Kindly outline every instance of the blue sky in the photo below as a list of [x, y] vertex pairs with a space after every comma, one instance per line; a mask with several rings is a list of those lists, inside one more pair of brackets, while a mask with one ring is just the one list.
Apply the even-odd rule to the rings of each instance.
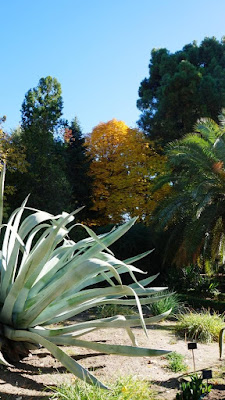
[[58, 79], [61, 84], [64, 103], [64, 118], [70, 120], [77, 115], [84, 133], [88, 133], [100, 122], [106, 122], [114, 118], [124, 121], [128, 125], [134, 128], [140, 113], [136, 106], [140, 82], [147, 76], [151, 49], [165, 47], [172, 52], [179, 50], [186, 44], [196, 40], [199, 44], [206, 36], [210, 37], [215, 36], [219, 41], [225, 33], [225, 0], [219, 0], [109, 0], [40, 0], [36, 1], [26, 0], [0, 0], [1, 19], [0, 28], [1, 55], [0, 94], [0, 116], [7, 115], [5, 127], [8, 131], [20, 123], [20, 109], [26, 92], [37, 85], [40, 78], [50, 75]]

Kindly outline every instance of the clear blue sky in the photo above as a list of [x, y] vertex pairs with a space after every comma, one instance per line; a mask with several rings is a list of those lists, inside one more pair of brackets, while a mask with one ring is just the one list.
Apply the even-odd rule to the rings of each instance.
[[0, 26], [1, 59], [0, 70], [0, 116], [7, 115], [5, 127], [8, 131], [20, 123], [20, 108], [26, 92], [37, 85], [40, 78], [50, 75], [58, 79], [61, 84], [64, 103], [64, 118], [70, 120], [77, 115], [84, 133], [90, 132], [99, 122], [106, 122], [113, 118], [123, 120], [127, 125], [134, 127], [140, 113], [136, 107], [140, 82], [147, 76], [151, 49], [165, 47], [172, 52], [179, 50], [186, 44], [196, 40], [199, 44], [206, 36], [210, 37], [215, 36], [219, 41], [225, 33], [225, 0], [219, 0], [52, 0], [0, 0], [1, 21]]

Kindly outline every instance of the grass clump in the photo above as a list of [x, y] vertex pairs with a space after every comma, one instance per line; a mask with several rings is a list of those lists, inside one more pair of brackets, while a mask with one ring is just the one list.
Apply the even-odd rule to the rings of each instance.
[[220, 331], [224, 326], [224, 316], [216, 313], [211, 314], [209, 311], [204, 310], [199, 313], [192, 311], [187, 312], [189, 313], [183, 314], [178, 315], [178, 322], [175, 327], [175, 331], [182, 336], [186, 336], [189, 340], [197, 340], [203, 343], [210, 343], [214, 341], [218, 341]]
[[117, 315], [127, 315], [125, 316], [137, 315], [137, 311], [132, 307], [127, 306], [123, 306], [115, 304], [107, 304], [100, 306], [96, 307], [96, 313], [97, 317], [101, 318], [105, 318]]
[[49, 398], [56, 400], [123, 400], [156, 400], [156, 398], [152, 390], [151, 390], [149, 382], [131, 377], [125, 378], [119, 378], [113, 386], [112, 390], [108, 391], [101, 389], [97, 386], [92, 386], [88, 385], [81, 381], [76, 380], [73, 385], [69, 384], [65, 384], [57, 388], [51, 388], [55, 393]]
[[[181, 302], [178, 294], [173, 292], [168, 291], [160, 294], [163, 295], [168, 295], [168, 297], [166, 297], [158, 301], [153, 303], [148, 306], [148, 308], [152, 315], [157, 315], [162, 314], [167, 311], [171, 309], [172, 310], [170, 315], [171, 315], [175, 316], [177, 313], [182, 311], [184, 307], [182, 302]], [[160, 295], [159, 292], [158, 295]]]
[[176, 352], [170, 352], [166, 357], [168, 361], [168, 363], [167, 367], [173, 372], [186, 372], [188, 367], [184, 360], [185, 358], [184, 356]]

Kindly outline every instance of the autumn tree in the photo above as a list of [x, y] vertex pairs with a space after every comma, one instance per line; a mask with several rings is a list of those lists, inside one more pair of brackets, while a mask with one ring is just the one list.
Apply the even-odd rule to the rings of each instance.
[[91, 175], [94, 180], [93, 198], [94, 204], [93, 209], [98, 213], [98, 222], [104, 224], [112, 222], [117, 224], [126, 218], [135, 216], [139, 216], [143, 222], [155, 206], [155, 199], [151, 197], [151, 188], [153, 177], [164, 167], [164, 157], [157, 154], [152, 144], [148, 142], [142, 132], [136, 129], [129, 128], [124, 122], [114, 119], [106, 123], [101, 123], [95, 127], [87, 139], [87, 145], [88, 151], [93, 160], [90, 167]]
[[152, 140], [159, 142], [163, 145], [173, 140], [181, 138], [183, 135], [192, 131], [194, 125], [200, 117], [209, 117], [218, 122], [217, 116], [225, 105], [225, 42], [223, 38], [220, 42], [214, 38], [205, 38], [199, 46], [194, 42], [184, 46], [182, 50], [172, 53], [165, 48], [157, 49], [153, 49], [151, 53], [151, 58], [149, 66], [149, 76], [142, 81], [139, 90], [139, 98], [137, 102], [137, 106], [142, 113], [139, 120], [139, 125]]
[[61, 93], [61, 87], [58, 81], [54, 78], [49, 76], [45, 78], [41, 78], [37, 86], [26, 93], [22, 106], [22, 120], [20, 138], [21, 144], [25, 147], [27, 160], [29, 163], [28, 171], [25, 177], [18, 176], [17, 193], [15, 198], [16, 204], [20, 204], [28, 193], [31, 193], [30, 205], [53, 213], [57, 213], [66, 208], [70, 202], [70, 190], [68, 181], [66, 175], [66, 170], [63, 141], [57, 140], [58, 134], [64, 131], [64, 124], [62, 120], [62, 113], [63, 103]]

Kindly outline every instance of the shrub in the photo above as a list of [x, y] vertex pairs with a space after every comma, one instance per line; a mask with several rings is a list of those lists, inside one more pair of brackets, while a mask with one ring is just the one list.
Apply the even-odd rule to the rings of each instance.
[[148, 308], [152, 315], [157, 315], [165, 312], [171, 309], [171, 314], [169, 315], [175, 315], [180, 311], [181, 311], [185, 308], [183, 304], [180, 300], [179, 296], [177, 293], [171, 292], [167, 291], [169, 292], [163, 292], [166, 294], [160, 293], [164, 296], [166, 295], [169, 297], [164, 297], [160, 300], [158, 300], [158, 297], [156, 302], [151, 304]]
[[[4, 167], [0, 177], [0, 232], [2, 236], [2, 249], [0, 253], [0, 341], [1, 345], [0, 362], [6, 365], [28, 355], [30, 349], [36, 348], [40, 344], [48, 349], [68, 370], [89, 383], [97, 384], [106, 389], [94, 376], [63, 351], [58, 345], [70, 345], [87, 348], [105, 353], [132, 356], [148, 356], [161, 355], [168, 352], [137, 347], [135, 338], [131, 328], [135, 326], [142, 326], [147, 335], [145, 322], [152, 323], [164, 318], [167, 314], [150, 318], [144, 320], [141, 305], [152, 303], [152, 295], [158, 292], [160, 288], [144, 288], [157, 277], [150, 277], [137, 282], [134, 272], [142, 272], [131, 264], [149, 254], [149, 252], [121, 261], [116, 258], [107, 248], [126, 232], [134, 224], [135, 219], [131, 220], [114, 230], [98, 237], [92, 230], [81, 224], [75, 224], [83, 227], [90, 237], [75, 242], [69, 239], [68, 235], [73, 227], [74, 216], [79, 210], [69, 214], [64, 212], [60, 215], [54, 216], [48, 213], [26, 207], [27, 198], [21, 206], [13, 212], [7, 224], [2, 224], [3, 207]], [[50, 326], [75, 316], [82, 312], [103, 304], [137, 305], [139, 314], [135, 316], [118, 316], [76, 323], [68, 326], [58, 327]], [[132, 342], [132, 346], [113, 345], [80, 340], [81, 336], [93, 330], [106, 327], [118, 328], [124, 328]], [[121, 275], [129, 272], [134, 282], [128, 286], [122, 284]], [[24, 211], [33, 211], [21, 222]], [[96, 287], [104, 281], [107, 287]]]
[[118, 315], [122, 315], [126, 316], [137, 315], [137, 310], [136, 310], [132, 307], [125, 306], [121, 306], [116, 304], [108, 305], [104, 304], [106, 305], [98, 306], [96, 309], [96, 315], [101, 318], [105, 318]]
[[199, 313], [191, 311], [185, 314], [180, 314], [178, 317], [178, 321], [175, 327], [176, 332], [183, 336], [185, 336], [191, 340], [197, 340], [201, 342], [209, 343], [218, 340], [220, 332], [224, 325], [224, 320], [223, 315], [219, 315], [216, 313], [211, 314], [209, 311], [204, 310]]
[[188, 366], [187, 365], [184, 361], [185, 357], [182, 355], [176, 352], [172, 352], [166, 356], [167, 360], [169, 361], [168, 366], [169, 369], [174, 372], [183, 372], [187, 371]]

